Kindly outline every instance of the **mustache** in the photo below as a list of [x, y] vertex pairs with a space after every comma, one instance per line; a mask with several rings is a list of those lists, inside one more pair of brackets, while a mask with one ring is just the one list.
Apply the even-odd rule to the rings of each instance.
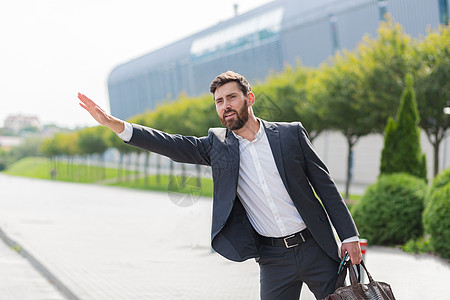
[[230, 108], [230, 109], [225, 110], [222, 116], [223, 116], [224, 119], [225, 117], [225, 115], [231, 112], [233, 112], [237, 115], [238, 115], [237, 111], [233, 109]]

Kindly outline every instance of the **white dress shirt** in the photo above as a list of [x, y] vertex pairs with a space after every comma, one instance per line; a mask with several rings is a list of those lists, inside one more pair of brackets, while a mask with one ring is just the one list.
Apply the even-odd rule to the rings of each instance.
[[268, 139], [261, 121], [259, 121], [260, 127], [252, 142], [233, 133], [239, 141], [240, 157], [239, 175], [238, 182], [237, 193], [246, 211], [251, 224], [260, 235], [271, 237], [284, 237], [300, 231], [306, 228], [306, 226], [293, 203], [282, 181], [273, 156]]

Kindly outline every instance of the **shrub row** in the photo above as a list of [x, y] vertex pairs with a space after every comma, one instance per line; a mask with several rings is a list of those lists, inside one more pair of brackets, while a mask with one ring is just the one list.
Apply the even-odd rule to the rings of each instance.
[[352, 214], [360, 232], [361, 237], [367, 238], [370, 244], [383, 245], [402, 245], [408, 242], [409, 248], [417, 248], [418, 242], [411, 242], [411, 240], [419, 239], [426, 249], [431, 250], [445, 258], [450, 258], [450, 168], [437, 175], [429, 189], [424, 180], [405, 173], [398, 173], [380, 176], [376, 182], [368, 187], [360, 201], [352, 207]]

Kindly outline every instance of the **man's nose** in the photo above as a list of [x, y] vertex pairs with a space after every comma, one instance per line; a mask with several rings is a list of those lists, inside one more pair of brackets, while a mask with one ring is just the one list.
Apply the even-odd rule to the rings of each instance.
[[224, 105], [226, 109], [231, 108], [231, 101], [229, 100], [225, 100], [225, 101]]

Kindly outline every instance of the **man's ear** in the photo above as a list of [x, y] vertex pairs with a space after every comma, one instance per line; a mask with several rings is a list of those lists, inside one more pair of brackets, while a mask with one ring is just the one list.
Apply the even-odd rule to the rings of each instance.
[[248, 95], [249, 103], [250, 105], [248, 106], [252, 106], [254, 104], [255, 100], [255, 94], [254, 96], [253, 92], [249, 92]]

